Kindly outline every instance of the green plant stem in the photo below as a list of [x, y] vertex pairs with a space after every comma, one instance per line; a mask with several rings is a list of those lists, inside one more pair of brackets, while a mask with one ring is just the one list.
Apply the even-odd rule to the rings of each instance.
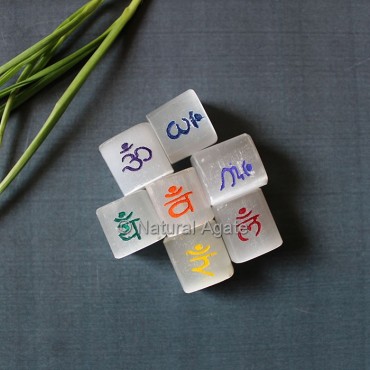
[[[33, 61], [41, 57], [50, 49], [50, 45], [47, 45], [35, 52], [28, 57], [12, 67], [7, 69], [5, 72], [0, 75], [0, 86], [1, 86], [14, 76], [21, 69], [26, 65], [30, 64]], [[84, 10], [89, 3], [87, 3], [62, 22], [57, 28], [58, 29], [66, 25], [77, 17], [81, 15]], [[93, 13], [88, 13], [80, 18], [80, 23], [81, 22]], [[79, 23], [78, 25], [75, 27], [78, 27]]]
[[[75, 66], [75, 65], [88, 56], [96, 49], [98, 45], [96, 45], [95, 48], [88, 49], [83, 53], [79, 53], [78, 57], [72, 59], [67, 63], [65, 63], [51, 73], [44, 74], [43, 77], [39, 78], [29, 87], [23, 90], [18, 94], [17, 93], [16, 99], [13, 105], [13, 109], [18, 107], [29, 99], [44, 88]], [[5, 104], [0, 106], [0, 113], [2, 113], [5, 108]], [[32, 80], [36, 75], [31, 77]]]
[[55, 42], [61, 37], [83, 21], [86, 17], [94, 12], [101, 4], [105, 0], [93, 0], [86, 4], [81, 12], [64, 25], [54, 31], [49, 35], [21, 53], [0, 67], [0, 75], [7, 72], [10, 69], [21, 64], [30, 57], [32, 57], [42, 49], [47, 46], [51, 43]]
[[[6, 101], [3, 113], [1, 117], [0, 128], [0, 145], [1, 145], [5, 129], [9, 118], [16, 95], [18, 91], [17, 89], [13, 91], [12, 91], [8, 98], [8, 100]], [[32, 70], [34, 66], [33, 64], [28, 64], [23, 71], [20, 76], [18, 80], [19, 82], [28, 77]]]
[[[46, 66], [49, 61], [55, 54], [59, 48], [63, 43], [87, 18], [91, 16], [93, 12], [88, 12], [81, 17], [80, 16], [88, 6], [92, 3], [96, 3], [96, 0], [92, 0], [87, 3], [80, 8], [67, 18], [56, 28], [56, 30], [60, 29], [74, 20], [79, 16], [80, 22], [75, 26], [58, 39], [55, 43], [51, 43], [47, 46], [46, 50], [36, 62], [32, 71], [30, 72], [33, 74], [41, 70]], [[93, 11], [101, 4], [104, 0], [99, 0], [96, 7]]]
[[[42, 77], [37, 79], [31, 86], [23, 90], [17, 94], [14, 103], [12, 107], [14, 109], [18, 107], [44, 88], [54, 81], [60, 77], [65, 73], [72, 68], [78, 63], [92, 53], [92, 51], [88, 51], [82, 54], [77, 58], [65, 64], [53, 72]], [[5, 104], [4, 104], [0, 106], [0, 114], [5, 110]]]
[[43, 48], [39, 50], [32, 55], [25, 59], [21, 62], [14, 66], [6, 70], [0, 77], [0, 87], [4, 84], [20, 71], [24, 66], [30, 64], [30, 63], [44, 54], [48, 47], [48, 45]]
[[56, 104], [54, 108], [39, 132], [15, 165], [10, 171], [0, 184], [0, 194], [4, 191], [19, 173], [27, 163], [48, 135], [67, 108], [72, 100], [97, 64], [106, 53], [123, 28], [135, 13], [142, 0], [132, 0], [128, 7], [126, 8], [104, 40], [94, 53], [85, 64], [61, 97]]
[[[47, 76], [51, 76], [56, 72], [60, 77], [60, 68], [63, 68], [63, 71], [67, 71], [68, 70], [78, 63], [88, 55], [95, 51], [100, 44], [111, 30], [115, 23], [103, 33], [95, 39], [68, 56], [43, 69], [24, 80], [16, 83], [1, 90], [0, 91], [0, 98], [3, 98], [9, 95], [13, 90], [18, 89], [27, 85], [35, 82]], [[68, 66], [68, 68], [64, 68], [64, 67]], [[1, 107], [0, 112], [1, 114]]]
[[[42, 53], [40, 57], [27, 64], [18, 79], [16, 83], [20, 83], [25, 80], [33, 73], [35, 73], [42, 69], [49, 61], [66, 39], [79, 27], [81, 22], [91, 15], [91, 13], [87, 13], [83, 19], [83, 17], [79, 18], [80, 22], [62, 36], [55, 42], [48, 45], [42, 49]], [[16, 88], [11, 91], [5, 104], [0, 123], [0, 145], [1, 145], [5, 131], [16, 96], [20, 88]], [[84, 6], [79, 9], [69, 17], [60, 24], [57, 28], [57, 30], [61, 28], [69, 23], [78, 17], [82, 14], [87, 5], [86, 3]]]
[[[9, 93], [15, 89], [33, 83], [30, 87], [24, 89], [16, 95], [12, 108], [14, 109], [18, 107], [51, 83], [68, 71], [85, 58], [93, 53], [113, 27], [117, 21], [116, 21], [102, 34], [88, 44], [63, 59], [44, 69], [25, 80], [0, 91], [0, 98], [9, 95]], [[5, 110], [5, 103], [0, 106], [0, 114]]]

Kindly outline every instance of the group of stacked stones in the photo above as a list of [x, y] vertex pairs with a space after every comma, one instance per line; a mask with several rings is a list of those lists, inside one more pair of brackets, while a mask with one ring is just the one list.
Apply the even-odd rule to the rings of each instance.
[[[236, 263], [244, 262], [266, 253], [280, 246], [283, 242], [260, 187], [267, 184], [267, 174], [251, 137], [245, 133], [223, 142], [216, 144], [217, 134], [196, 93], [192, 90], [188, 90], [147, 115], [147, 122], [138, 124], [106, 141], [98, 148], [123, 193], [123, 197], [98, 209], [97, 215], [115, 258], [123, 258], [164, 238], [165, 247], [184, 291], [190, 293], [211, 286], [233, 276], [232, 261]], [[190, 156], [191, 167], [175, 173], [172, 164]]]

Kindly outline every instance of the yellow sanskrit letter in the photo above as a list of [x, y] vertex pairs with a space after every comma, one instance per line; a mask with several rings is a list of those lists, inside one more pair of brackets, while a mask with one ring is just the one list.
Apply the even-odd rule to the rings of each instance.
[[204, 248], [202, 244], [198, 244], [194, 246], [193, 250], [190, 250], [186, 251], [187, 256], [188, 255], [197, 256], [188, 260], [191, 262], [202, 261], [202, 265], [192, 268], [192, 271], [195, 272], [201, 273], [210, 276], [214, 276], [214, 273], [210, 271], [205, 271], [205, 267], [206, 269], [210, 264], [209, 258], [215, 255], [217, 255], [217, 252], [212, 252], [208, 254], [204, 255], [206, 253], [210, 250], [210, 246], [209, 245], [205, 247]]

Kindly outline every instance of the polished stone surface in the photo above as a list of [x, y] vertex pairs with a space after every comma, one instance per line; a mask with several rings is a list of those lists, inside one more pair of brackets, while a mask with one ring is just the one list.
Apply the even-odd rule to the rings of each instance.
[[121, 190], [125, 196], [139, 189], [144, 188], [147, 184], [173, 172], [172, 166], [170, 164], [157, 137], [149, 124], [144, 122], [136, 125], [111, 138], [100, 145], [99, 150]]
[[147, 115], [147, 119], [155, 131], [171, 163], [177, 162], [204, 148], [214, 144], [217, 140], [217, 134], [200, 100], [195, 91], [190, 89], [165, 103]]

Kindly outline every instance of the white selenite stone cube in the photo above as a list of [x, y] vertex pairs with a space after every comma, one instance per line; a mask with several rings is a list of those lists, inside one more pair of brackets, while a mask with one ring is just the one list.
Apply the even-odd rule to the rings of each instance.
[[217, 135], [207, 114], [194, 90], [188, 90], [166, 103], [147, 115], [147, 119], [154, 129], [171, 163], [174, 163], [189, 156], [194, 153], [213, 144], [217, 141]]
[[191, 160], [192, 165], [196, 170], [203, 185], [208, 195], [212, 205], [228, 202], [266, 184], [268, 180], [266, 172], [255, 146], [250, 136], [246, 134], [243, 134], [205, 149], [192, 155]]
[[201, 185], [198, 177], [194, 168], [191, 167], [186, 169], [164, 177], [150, 184], [146, 188], [151, 199], [158, 214], [166, 226], [167, 235], [172, 236], [185, 232], [202, 224], [214, 218], [213, 212], [207, 197]]
[[108, 140], [99, 146], [99, 150], [124, 195], [127, 195], [139, 189], [143, 188], [148, 184], [153, 181], [168, 174], [173, 173], [173, 169], [157, 137], [149, 123], [140, 123], [119, 134]]
[[164, 238], [166, 234], [162, 233], [161, 221], [156, 212], [146, 190], [140, 190], [97, 209], [96, 213], [115, 258], [121, 258], [129, 255], [154, 243]]
[[222, 237], [216, 234], [220, 231], [214, 231], [215, 222], [211, 221], [193, 230], [188, 234], [183, 234], [173, 237], [169, 237], [165, 238], [164, 243], [168, 254], [183, 289], [187, 293], [191, 293], [208, 287], [223, 281], [231, 277], [234, 271]]
[[236, 263], [242, 263], [257, 257], [273, 250], [282, 244], [282, 239], [261, 189], [256, 189], [258, 190], [223, 204], [218, 205], [213, 207], [216, 220], [223, 232], [223, 238], [232, 261]]

